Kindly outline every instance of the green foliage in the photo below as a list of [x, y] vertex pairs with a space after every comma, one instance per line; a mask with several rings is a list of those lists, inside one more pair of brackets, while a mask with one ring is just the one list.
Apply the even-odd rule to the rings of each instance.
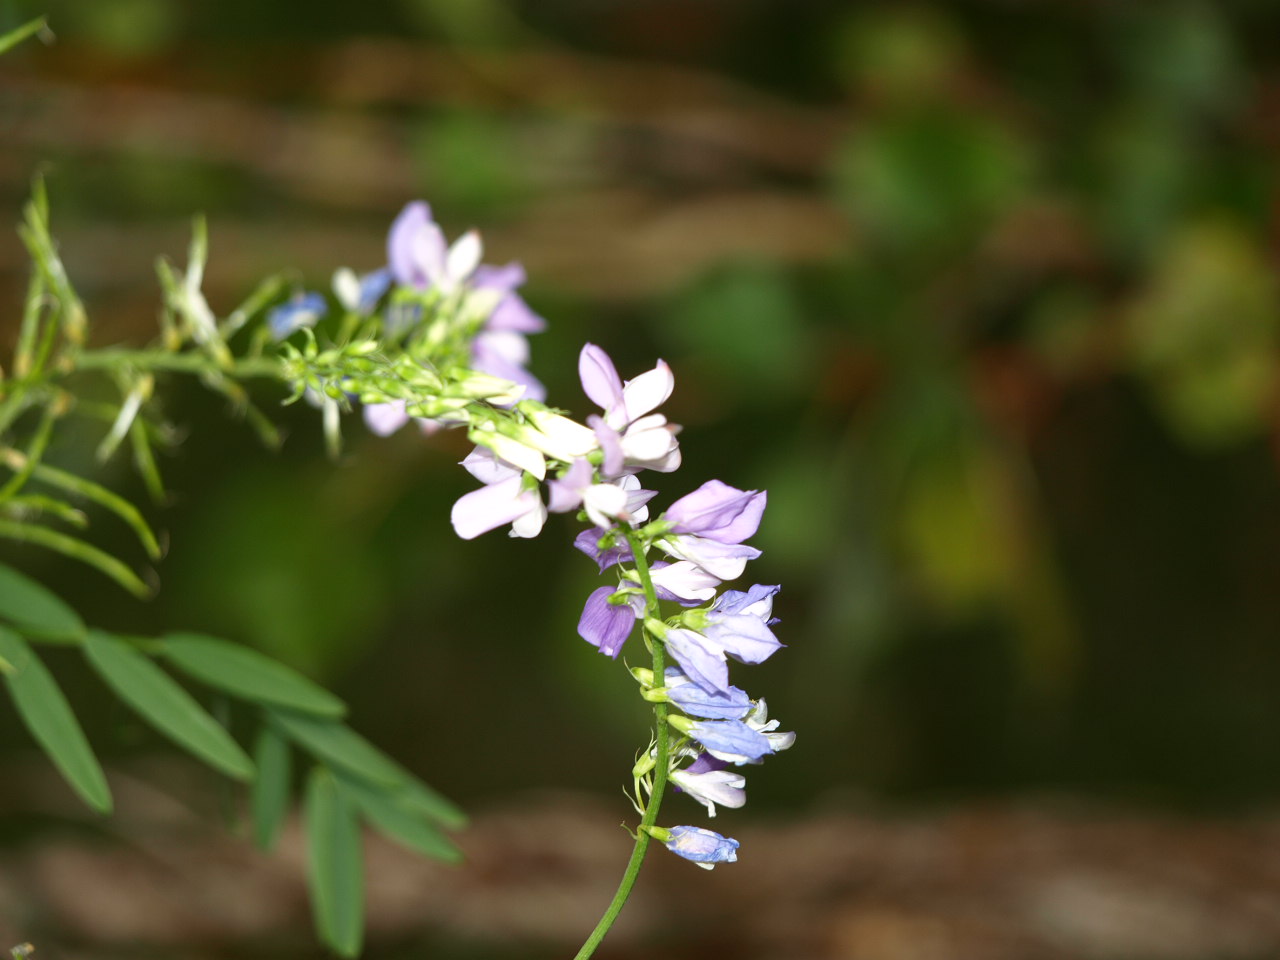
[[0, 655], [9, 666], [4, 672], [4, 681], [17, 711], [30, 732], [68, 782], [87, 804], [100, 813], [109, 813], [112, 808], [111, 796], [104, 775], [68, 702], [48, 670], [20, 635], [0, 626]]
[[395, 795], [391, 795], [339, 770], [333, 771], [342, 789], [356, 805], [371, 825], [386, 837], [426, 856], [449, 862], [459, 862], [462, 855], [437, 827], [436, 822], [460, 826], [456, 819], [461, 815], [449, 805], [432, 802], [432, 812], [424, 811], [417, 801], [421, 799], [408, 791]]
[[359, 953], [363, 934], [364, 880], [359, 825], [354, 805], [339, 788], [333, 775], [322, 767], [316, 767], [308, 778], [304, 808], [308, 846], [308, 880], [318, 935], [342, 956], [353, 957]]
[[837, 196], [853, 214], [856, 227], [867, 232], [872, 239], [910, 255], [950, 253], [968, 243], [1014, 204], [1029, 184], [1032, 165], [1027, 145], [998, 121], [958, 109], [932, 106], [871, 119], [850, 138], [837, 159], [833, 177]]
[[41, 17], [30, 21], [11, 31], [0, 35], [0, 54], [2, 54], [28, 38], [48, 29], [45, 18]]
[[257, 774], [251, 791], [251, 810], [255, 843], [265, 851], [273, 849], [289, 807], [291, 780], [291, 763], [289, 744], [271, 724], [264, 724], [259, 731], [253, 756]]
[[[376, 629], [385, 606], [381, 601], [383, 560], [370, 547], [367, 533], [319, 476], [292, 477], [280, 463], [269, 463], [255, 469], [246, 468], [203, 502], [199, 521], [187, 533], [207, 547], [175, 556], [168, 567], [167, 583], [181, 607], [213, 631], [243, 638], [267, 653], [295, 664], [322, 679], [352, 660], [353, 645]], [[298, 511], [297, 503], [339, 502], [338, 509], [326, 510], [330, 523], [318, 524], [312, 511]]]
[[670, 338], [690, 352], [710, 359], [725, 388], [739, 391], [743, 402], [769, 402], [775, 391], [808, 383], [811, 371], [809, 350], [801, 315], [802, 308], [787, 277], [775, 265], [757, 263], [728, 264], [701, 280], [682, 296], [663, 318]]
[[[159, 639], [122, 638], [97, 630], [86, 630], [73, 611], [44, 587], [5, 567], [0, 567], [0, 616], [42, 641], [80, 645], [90, 666], [108, 687], [156, 730], [220, 773], [249, 783], [254, 841], [265, 850], [273, 846], [289, 807], [293, 745], [312, 755], [313, 763], [305, 801], [309, 847], [309, 878], [318, 927], [326, 943], [347, 957], [358, 953], [363, 919], [363, 882], [359, 826], [362, 820], [391, 839], [434, 859], [455, 863], [461, 855], [441, 830], [466, 824], [461, 811], [339, 721], [346, 708], [341, 701], [288, 668], [260, 654], [219, 639], [179, 632]], [[103, 772], [62, 691], [26, 640], [17, 631], [0, 625], [0, 674], [18, 713], [36, 741], [79, 796], [96, 811], [110, 813], [111, 798]], [[193, 696], [153, 662], [153, 657], [171, 663], [189, 676], [252, 706], [263, 717], [251, 759], [231, 735]]]
[[9, 567], [0, 565], [0, 617], [12, 623], [17, 629], [44, 639], [77, 642], [85, 637], [86, 627], [77, 613], [54, 594], [42, 585]]
[[323, 716], [340, 717], [346, 713], [346, 706], [336, 697], [282, 664], [248, 648], [201, 635], [180, 633], [162, 637], [160, 652], [179, 669], [201, 682], [241, 698]]
[[85, 653], [91, 665], [112, 690], [161, 733], [222, 773], [239, 780], [251, 780], [254, 774], [252, 762], [221, 725], [188, 694], [145, 656], [120, 639], [96, 630], [89, 632], [85, 645]]
[[1190, 225], [1167, 239], [1147, 287], [1137, 297], [1126, 313], [1129, 351], [1134, 367], [1147, 384], [1172, 429], [1192, 445], [1217, 448], [1256, 436], [1268, 429], [1279, 373], [1274, 350], [1280, 338], [1280, 308], [1272, 266], [1252, 239], [1230, 223], [1211, 221]]

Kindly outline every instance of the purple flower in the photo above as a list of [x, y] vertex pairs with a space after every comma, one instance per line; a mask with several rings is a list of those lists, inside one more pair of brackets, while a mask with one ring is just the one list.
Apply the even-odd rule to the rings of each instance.
[[323, 297], [318, 292], [299, 293], [285, 303], [274, 308], [267, 316], [267, 325], [274, 341], [282, 341], [296, 331], [305, 327], [313, 327], [326, 312], [327, 305]]
[[492, 330], [485, 327], [472, 340], [471, 366], [476, 370], [526, 387], [522, 399], [545, 400], [546, 394], [544, 385], [523, 366], [529, 361], [529, 348], [526, 339], [520, 334], [512, 331]]
[[[701, 631], [680, 627], [668, 629], [662, 641], [688, 678], [708, 693], [729, 695], [727, 656], [731, 656], [743, 663], [752, 664], [763, 662], [782, 646], [764, 621], [754, 614], [726, 614], [713, 609], [706, 614], [706, 622]], [[699, 616], [699, 611], [694, 611], [689, 617]]]
[[677, 662], [685, 675], [706, 692], [729, 695], [728, 670], [724, 652], [700, 633], [689, 629], [676, 627], [668, 630], [663, 640], [664, 646]]
[[619, 476], [630, 469], [651, 469], [661, 472], [673, 472], [680, 464], [680, 452], [675, 438], [678, 428], [668, 423], [665, 417], [651, 412], [669, 397], [674, 385], [674, 378], [667, 364], [661, 361], [651, 370], [630, 381], [621, 381], [611, 359], [600, 347], [587, 343], [580, 353], [579, 370], [584, 392], [604, 410], [603, 416], [589, 415], [587, 422], [595, 432], [605, 456], [600, 470], [605, 477]]
[[574, 460], [563, 477], [549, 481], [550, 494], [548, 508], [551, 512], [564, 513], [583, 507], [591, 521], [599, 527], [606, 528], [619, 520], [630, 522], [633, 518], [628, 508], [631, 500], [627, 490], [620, 485], [594, 482], [594, 472], [587, 459], [579, 458]]
[[667, 831], [669, 837], [663, 840], [664, 845], [672, 852], [705, 868], [710, 869], [717, 863], [736, 861], [739, 842], [706, 829], [690, 826], [676, 826]]
[[600, 347], [587, 343], [580, 352], [579, 365], [580, 380], [587, 396], [604, 410], [604, 420], [612, 428], [619, 431], [654, 410], [669, 398], [674, 386], [674, 377], [668, 365], [660, 359], [654, 369], [624, 383], [620, 378], [610, 357]]
[[633, 629], [636, 618], [634, 610], [627, 604], [612, 604], [607, 601], [615, 591], [615, 587], [603, 586], [593, 591], [587, 599], [578, 626], [579, 635], [609, 657], [616, 658]]
[[406, 403], [402, 400], [383, 403], [364, 405], [363, 416], [366, 424], [371, 431], [379, 436], [386, 437], [396, 432], [409, 422], [410, 418], [406, 410]]
[[673, 524], [672, 532], [676, 534], [692, 534], [725, 544], [739, 544], [757, 531], [766, 504], [767, 494], [763, 491], [742, 491], [716, 480], [711, 480], [673, 504], [665, 513], [665, 518]]
[[696, 740], [714, 757], [736, 764], [757, 761], [776, 751], [768, 737], [739, 719], [719, 721], [701, 721], [693, 722], [688, 732]]
[[748, 591], [726, 590], [711, 607], [711, 611], [723, 615], [748, 615], [753, 616], [769, 625], [777, 624], [777, 619], [772, 617], [773, 597], [781, 590], [779, 585], [761, 585], [757, 584], [750, 587]]
[[363, 410], [363, 417], [367, 427], [378, 436], [389, 436], [405, 426], [411, 419], [416, 422], [424, 434], [431, 435], [446, 427], [460, 425], [466, 421], [448, 413], [435, 418], [425, 417], [409, 417], [405, 400], [396, 400], [383, 403], [366, 404]]
[[472, 344], [472, 365], [475, 369], [526, 386], [524, 398], [542, 401], [547, 396], [544, 385], [525, 368], [529, 358], [529, 348], [524, 334], [541, 332], [546, 326], [545, 321], [533, 312], [515, 290], [525, 282], [525, 270], [517, 262], [500, 267], [480, 265], [471, 277], [472, 289], [493, 291], [499, 298]]
[[521, 472], [520, 468], [500, 458], [487, 448], [476, 446], [459, 464], [474, 478], [484, 484], [493, 484], [519, 476]]
[[703, 631], [708, 640], [717, 645], [727, 654], [745, 664], [756, 664], [761, 663], [782, 647], [766, 621], [750, 613], [726, 613], [713, 607], [708, 613]]
[[675, 667], [668, 667], [665, 672], [664, 683], [669, 700], [685, 713], [695, 717], [707, 719], [743, 719], [752, 709], [753, 703], [744, 691], [731, 685], [725, 692], [708, 692]]
[[578, 534], [574, 541], [574, 547], [596, 561], [601, 572], [620, 562], [634, 562], [634, 557], [629, 544], [625, 539], [617, 538], [614, 546], [602, 551], [598, 543], [606, 536], [607, 531], [598, 527], [593, 527]]
[[726, 769], [729, 764], [725, 761], [715, 758], [711, 754], [704, 752], [699, 752], [693, 762], [685, 768], [686, 772], [697, 773], [701, 773], [709, 771]]
[[503, 295], [485, 325], [485, 329], [492, 331], [509, 331], [525, 334], [542, 332], [546, 326], [546, 321], [531, 310], [520, 295], [514, 291], [526, 282], [525, 271], [520, 263], [510, 263], [501, 267], [483, 265], [477, 268], [472, 278], [472, 288], [479, 290], [494, 290]]
[[451, 245], [447, 245], [443, 232], [433, 219], [430, 208], [426, 203], [418, 201], [408, 204], [394, 222], [388, 237], [388, 260], [392, 274], [398, 284], [422, 290], [434, 288], [445, 294], [454, 292], [465, 283], [479, 265], [482, 248], [479, 234], [470, 230]]

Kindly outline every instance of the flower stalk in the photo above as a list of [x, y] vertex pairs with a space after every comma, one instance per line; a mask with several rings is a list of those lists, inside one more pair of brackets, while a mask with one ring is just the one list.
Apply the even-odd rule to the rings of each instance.
[[[635, 845], [614, 898], [573, 960], [584, 960], [591, 956], [607, 934], [623, 908], [636, 882], [651, 840], [649, 829], [655, 827], [669, 774], [670, 729], [667, 721], [668, 705], [664, 702], [654, 702], [654, 737], [655, 741], [653, 779], [639, 828], [636, 832]], [[626, 537], [631, 546], [636, 570], [644, 592], [646, 620], [659, 617], [658, 599], [651, 577], [643, 540], [637, 531], [628, 530]], [[654, 677], [662, 677], [665, 669], [663, 642], [642, 626], [644, 638], [652, 656], [652, 669]]]

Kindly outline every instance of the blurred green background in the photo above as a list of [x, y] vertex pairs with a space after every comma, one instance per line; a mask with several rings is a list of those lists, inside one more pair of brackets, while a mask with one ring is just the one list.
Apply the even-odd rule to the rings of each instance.
[[[683, 424], [684, 468], [655, 482], [667, 500], [713, 477], [771, 494], [752, 577], [781, 584], [782, 656], [736, 676], [800, 737], [796, 749], [752, 775], [749, 817], [796, 815], [867, 795], [891, 805], [1047, 791], [1219, 813], [1273, 802], [1280, 782], [1280, 392], [1276, 171], [1280, 152], [1280, 9], [1264, 2], [1127, 4], [732, 0], [367, 0], [363, 3], [127, 0], [0, 0], [0, 29], [47, 11], [58, 43], [28, 44], [0, 61], [0, 210], [15, 224], [33, 172], [45, 170], [68, 266], [91, 310], [97, 343], [147, 340], [155, 326], [154, 255], [182, 256], [191, 213], [210, 218], [209, 300], [226, 311], [266, 272], [295, 266], [298, 284], [323, 288], [335, 266], [379, 266], [386, 226], [407, 199], [427, 198], [450, 233], [481, 227], [491, 262], [524, 261], [529, 302], [551, 321], [532, 360], [553, 401], [585, 416], [574, 360], [584, 339], [606, 347], [629, 376], [665, 357], [678, 377], [668, 416]], [[152, 514], [171, 541], [156, 601], [139, 605], [82, 568], [7, 550], [101, 625], [137, 633], [184, 626], [243, 640], [300, 666], [348, 698], [355, 726], [472, 809], [530, 787], [569, 788], [616, 798], [646, 717], [624, 672], [595, 656], [573, 629], [596, 571], [568, 546], [577, 527], [555, 517], [537, 542], [454, 539], [449, 504], [469, 488], [461, 436], [369, 438], [355, 422], [341, 463], [326, 462], [311, 411], [281, 411], [291, 436], [282, 455], [267, 453], [195, 384], [167, 383], [169, 412], [187, 439], [162, 466], [175, 497]], [[154, 746], [85, 680], [80, 695], [104, 753], [124, 756]], [[0, 306], [15, 322], [27, 268], [13, 231], [0, 234]], [[143, 497], [125, 466], [110, 466], [109, 482]]]

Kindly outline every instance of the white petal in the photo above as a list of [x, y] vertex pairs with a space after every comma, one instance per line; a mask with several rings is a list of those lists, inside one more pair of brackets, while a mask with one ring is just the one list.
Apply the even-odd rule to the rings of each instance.
[[567, 462], [587, 454], [597, 447], [598, 441], [593, 430], [563, 416], [535, 410], [529, 413], [529, 417], [536, 429], [526, 431], [521, 435], [525, 442], [551, 456]]
[[444, 236], [438, 225], [433, 222], [427, 222], [412, 237], [410, 245], [410, 255], [414, 264], [429, 283], [440, 285], [446, 284], [446, 250]]
[[670, 773], [670, 779], [694, 799], [705, 805], [710, 816], [715, 817], [715, 803], [733, 809], [741, 808], [745, 803], [745, 777], [733, 771], [723, 770], [691, 774], [680, 769]]
[[344, 267], [335, 271], [332, 280], [332, 289], [337, 299], [347, 310], [352, 311], [356, 310], [359, 304], [361, 295], [361, 287], [359, 279], [352, 269]]
[[457, 239], [449, 249], [446, 257], [445, 272], [456, 287], [467, 280], [479, 265], [483, 251], [480, 235], [476, 230], [470, 230]]
[[515, 520], [512, 524], [510, 536], [518, 538], [535, 538], [540, 532], [547, 517], [547, 509], [535, 491], [525, 491], [536, 498], [536, 506]]
[[621, 438], [621, 444], [626, 460], [638, 463], [658, 462], [669, 456], [678, 445], [671, 427], [661, 415], [654, 415], [643, 419], [631, 425]]
[[714, 597], [720, 580], [689, 561], [680, 561], [663, 568], [652, 570], [651, 577], [655, 585], [661, 586], [673, 594], [686, 599], [703, 602]]
[[539, 480], [546, 479], [546, 465], [542, 454], [525, 444], [501, 434], [494, 433], [483, 438], [485, 444], [501, 459], [531, 474]]
[[583, 494], [583, 504], [590, 520], [599, 527], [607, 528], [626, 513], [627, 501], [626, 491], [612, 484], [594, 484], [586, 488]]
[[460, 463], [474, 478], [487, 485], [496, 483], [519, 476], [519, 472], [510, 465], [498, 459], [491, 450], [483, 447], [477, 447]]
[[458, 536], [464, 539], [472, 539], [483, 533], [518, 519], [533, 505], [529, 495], [536, 501], [536, 492], [522, 490], [522, 478], [516, 477], [499, 483], [484, 486], [465, 495], [455, 502], [451, 512], [451, 522]]
[[674, 388], [674, 378], [669, 366], [660, 360], [654, 369], [643, 374], [628, 382], [623, 388], [623, 399], [627, 420], [634, 421], [655, 409], [668, 399]]

